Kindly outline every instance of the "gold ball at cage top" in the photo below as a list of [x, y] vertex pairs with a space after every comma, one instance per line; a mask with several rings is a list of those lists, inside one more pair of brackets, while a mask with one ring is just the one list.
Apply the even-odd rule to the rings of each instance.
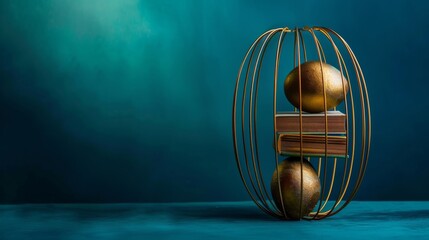
[[[241, 179], [245, 188], [253, 201], [263, 212], [281, 219], [295, 219], [318, 220], [336, 214], [346, 207], [355, 196], [361, 184], [366, 168], [370, 149], [371, 129], [370, 105], [364, 76], [357, 59], [352, 50], [343, 38], [333, 30], [323, 27], [309, 27], [289, 29], [289, 27], [272, 29], [259, 36], [249, 48], [241, 64], [236, 81], [233, 102], [233, 139], [236, 161]], [[260, 120], [265, 118], [269, 109], [271, 113], [268, 121], [273, 127], [272, 131], [267, 130], [266, 125], [261, 129]], [[271, 89], [269, 103], [262, 104], [267, 98], [259, 90], [261, 84]], [[269, 131], [268, 139], [260, 137]], [[273, 148], [265, 152], [263, 146]], [[278, 84], [284, 87], [279, 91]], [[257, 107], [263, 104], [262, 111]], [[288, 107], [291, 111], [282, 111]], [[272, 106], [267, 110], [266, 105]]]

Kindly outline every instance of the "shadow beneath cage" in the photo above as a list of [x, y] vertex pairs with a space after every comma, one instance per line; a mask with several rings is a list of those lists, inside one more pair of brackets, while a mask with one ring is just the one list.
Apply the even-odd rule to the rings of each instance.
[[188, 207], [182, 207], [175, 210], [176, 217], [190, 218], [205, 219], [209, 219], [227, 221], [279, 221], [279, 219], [268, 215], [263, 212], [258, 208], [254, 206], [223, 206], [203, 207], [190, 206]]
[[423, 210], [402, 211], [404, 210], [399, 211], [377, 212], [365, 212], [357, 214], [352, 214], [347, 216], [350, 220], [363, 221], [373, 220], [380, 221], [390, 221], [395, 220], [399, 221], [406, 220], [423, 220], [427, 219], [429, 222], [429, 209], [421, 209]]

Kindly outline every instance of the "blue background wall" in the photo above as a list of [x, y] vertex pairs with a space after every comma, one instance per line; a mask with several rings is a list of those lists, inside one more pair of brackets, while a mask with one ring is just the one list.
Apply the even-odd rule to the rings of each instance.
[[407, 1], [271, 1], [209, 1], [61, 0], [30, 1], [10, 0], [0, 2], [0, 202], [39, 202], [204, 201], [248, 199], [237, 173], [233, 156], [230, 120], [233, 87], [240, 61], [251, 42], [261, 33], [269, 28], [285, 26], [323, 25], [335, 29], [347, 40], [357, 55], [365, 72], [373, 111], [373, 142], [368, 171], [358, 195], [358, 199], [429, 199], [428, 181], [429, 163], [426, 157], [429, 114], [427, 67], [429, 58], [427, 4]]

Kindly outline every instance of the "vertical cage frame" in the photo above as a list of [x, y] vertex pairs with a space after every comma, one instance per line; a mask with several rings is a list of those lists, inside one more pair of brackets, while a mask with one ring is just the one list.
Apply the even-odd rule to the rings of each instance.
[[[300, 178], [301, 184], [300, 219], [311, 220], [319, 220], [336, 214], [345, 208], [355, 196], [362, 182], [368, 162], [371, 138], [371, 118], [369, 97], [363, 72], [353, 51], [344, 39], [335, 31], [325, 27], [316, 26], [290, 29], [288, 27], [271, 29], [263, 33], [251, 44], [242, 61], [237, 75], [233, 99], [232, 119], [233, 141], [235, 158], [240, 177], [248, 194], [257, 207], [267, 214], [282, 219], [289, 219], [283, 205], [279, 172], [277, 170], [277, 178], [280, 194], [281, 209], [276, 206], [266, 188], [259, 158], [259, 151], [257, 129], [257, 110], [258, 91], [261, 69], [267, 48], [273, 47], [276, 51], [275, 58], [273, 81], [273, 99], [272, 103], [273, 117], [273, 139], [276, 143], [277, 133], [276, 118], [278, 103], [277, 94], [280, 60], [285, 57], [291, 57], [282, 55], [282, 50], [285, 38], [292, 34], [293, 40], [293, 68], [298, 67], [299, 77], [299, 96], [300, 106], [294, 110], [299, 113], [299, 128], [301, 173]], [[301, 64], [302, 56], [306, 63], [308, 54], [306, 46], [310, 38], [315, 46], [321, 71], [323, 72], [323, 63], [327, 63], [323, 47], [317, 35], [323, 36], [331, 45], [334, 50], [342, 80], [348, 81], [348, 90], [343, 82], [346, 135], [346, 153], [340, 189], [333, 189], [337, 168], [337, 158], [333, 158], [333, 166], [331, 180], [328, 188], [326, 184], [328, 167], [328, 123], [325, 81], [322, 76], [325, 128], [325, 149], [324, 156], [319, 156], [317, 172], [322, 181], [321, 194], [315, 209], [307, 215], [302, 215], [303, 181], [303, 160], [305, 155], [303, 151], [302, 94]], [[279, 153], [277, 144], [274, 144], [274, 157], [276, 170], [279, 165]], [[356, 126], [356, 111], [358, 103], [360, 107], [360, 127]], [[360, 133], [361, 141], [356, 150], [356, 133]], [[333, 190], [338, 190], [337, 197], [333, 200], [329, 199]], [[348, 67], [343, 56], [347, 56], [351, 61], [352, 68]], [[353, 90], [357, 85], [358, 95], [354, 100]], [[339, 50], [336, 41], [345, 49], [345, 53]], [[328, 201], [334, 201], [331, 207], [326, 207]], [[278, 38], [274, 46], [272, 40]], [[355, 157], [358, 149], [359, 157]], [[320, 173], [323, 168], [323, 177]], [[353, 166], [358, 164], [358, 169]], [[351, 82], [352, 76], [355, 81]]]

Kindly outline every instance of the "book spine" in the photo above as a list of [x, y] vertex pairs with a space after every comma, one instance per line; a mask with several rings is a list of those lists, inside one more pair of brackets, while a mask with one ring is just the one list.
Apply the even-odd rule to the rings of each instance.
[[[276, 131], [281, 132], [300, 132], [299, 116], [276, 116], [276, 127], [277, 127]], [[325, 117], [315, 117], [303, 115], [302, 124], [303, 132], [321, 132], [321, 133], [325, 132]], [[346, 129], [345, 128], [345, 115], [335, 116], [328, 116], [328, 124], [327, 128], [328, 132], [345, 133]]]
[[[320, 135], [318, 136], [307, 136], [303, 137], [303, 141], [302, 148], [304, 155], [317, 155], [321, 156], [325, 155], [325, 137]], [[293, 135], [280, 135], [277, 142], [279, 151], [280, 154], [284, 154], [295, 155], [300, 154], [301, 145], [299, 140], [299, 136]], [[345, 157], [347, 153], [346, 152], [346, 137], [336, 137], [328, 136], [327, 153], [328, 156], [334, 156]]]

